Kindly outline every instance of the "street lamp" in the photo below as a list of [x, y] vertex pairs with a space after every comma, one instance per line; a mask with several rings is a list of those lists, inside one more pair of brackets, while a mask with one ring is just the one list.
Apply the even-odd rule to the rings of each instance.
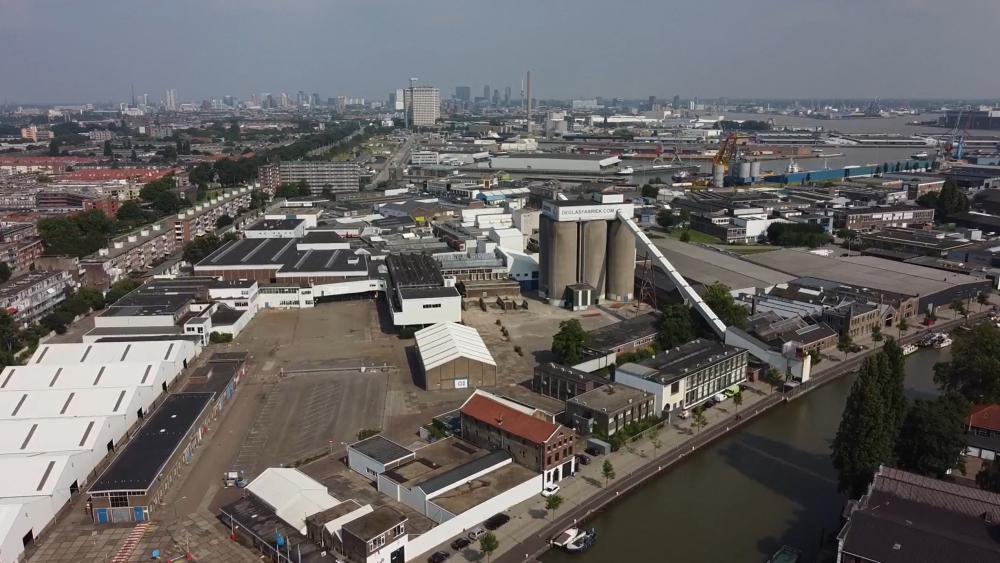
[[183, 496], [171, 503], [172, 505], [174, 517], [174, 520], [175, 524], [178, 519], [176, 504], [182, 500], [186, 499], [188, 497], [184, 496]]

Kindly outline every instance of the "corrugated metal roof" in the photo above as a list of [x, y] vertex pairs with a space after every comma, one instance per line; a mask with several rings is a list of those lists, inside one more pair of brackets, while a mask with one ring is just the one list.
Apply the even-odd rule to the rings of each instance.
[[464, 357], [490, 365], [497, 366], [484, 342], [476, 329], [455, 323], [441, 323], [416, 332], [415, 337], [418, 351], [425, 370], [432, 369], [458, 358]]

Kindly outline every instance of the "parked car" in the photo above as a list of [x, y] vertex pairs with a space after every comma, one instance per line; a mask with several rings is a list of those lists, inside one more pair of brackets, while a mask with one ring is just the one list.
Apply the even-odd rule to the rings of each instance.
[[723, 391], [723, 395], [727, 398], [732, 398], [736, 393], [736, 391], [728, 388]]
[[596, 447], [590, 447], [585, 449], [585, 452], [590, 455], [596, 457], [602, 454], [601, 453]]
[[712, 398], [712, 399], [716, 404], [724, 402], [727, 398], [727, 396], [722, 393], [716, 393]]
[[468, 535], [468, 538], [472, 541], [478, 541], [482, 536], [486, 534], [486, 530], [480, 526], [476, 526], [478, 527], [473, 528]]
[[677, 416], [681, 419], [686, 419], [690, 418], [692, 412], [688, 409], [683, 409]]
[[450, 553], [445, 551], [438, 551], [431, 555], [428, 559], [428, 563], [442, 563], [450, 557]]
[[484, 526], [487, 530], [492, 531], [497, 530], [505, 524], [510, 521], [510, 517], [507, 515], [502, 513], [498, 513], [485, 521]]
[[579, 454], [578, 457], [578, 462], [582, 465], [589, 465], [591, 462], [591, 458], [588, 456], [583, 454]]
[[541, 493], [543, 497], [550, 497], [556, 495], [560, 489], [559, 485], [555, 483], [551, 483], [543, 487], [542, 493]]
[[467, 539], [463, 537], [460, 537], [451, 542], [450, 547], [457, 551], [465, 548], [471, 545], [471, 542]]

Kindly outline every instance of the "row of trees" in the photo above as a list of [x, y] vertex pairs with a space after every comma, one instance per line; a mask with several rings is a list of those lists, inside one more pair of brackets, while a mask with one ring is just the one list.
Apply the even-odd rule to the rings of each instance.
[[926, 193], [917, 198], [916, 203], [921, 206], [926, 208], [935, 210], [935, 218], [943, 222], [947, 216], [955, 213], [968, 212], [971, 206], [969, 199], [961, 190], [952, 178], [946, 179], [940, 192], [934, 191]]
[[832, 237], [824, 232], [823, 226], [816, 224], [792, 223], [777, 222], [771, 224], [767, 230], [767, 239], [770, 244], [778, 246], [805, 246], [811, 248], [816, 248], [828, 244], [832, 241]]

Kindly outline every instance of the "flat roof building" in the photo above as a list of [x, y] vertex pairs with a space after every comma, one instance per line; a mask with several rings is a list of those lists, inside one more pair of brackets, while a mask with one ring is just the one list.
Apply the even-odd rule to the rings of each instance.
[[641, 389], [611, 383], [566, 400], [566, 417], [570, 425], [582, 435], [591, 435], [595, 434], [610, 437], [631, 424], [636, 424], [650, 417], [655, 417], [654, 399], [652, 394]]

